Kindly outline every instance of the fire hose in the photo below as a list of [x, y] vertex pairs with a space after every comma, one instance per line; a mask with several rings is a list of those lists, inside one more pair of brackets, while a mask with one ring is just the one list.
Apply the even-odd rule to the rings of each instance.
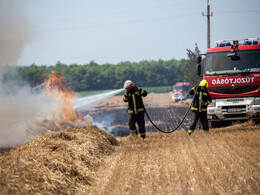
[[195, 98], [197, 91], [198, 87], [195, 87], [195, 92], [192, 100], [188, 108], [179, 124], [178, 123], [177, 127], [169, 131], [162, 130], [156, 126], [149, 116], [144, 106], [144, 111], [147, 117], [154, 127], [159, 131], [163, 133], [171, 133], [177, 130], [181, 125], [185, 119], [187, 115], [190, 110], [192, 104]]

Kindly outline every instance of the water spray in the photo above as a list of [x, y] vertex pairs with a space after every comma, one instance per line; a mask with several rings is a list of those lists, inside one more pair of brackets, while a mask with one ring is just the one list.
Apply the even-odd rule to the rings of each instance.
[[[103, 101], [119, 93], [125, 89], [118, 89], [116, 90], [112, 90], [106, 91], [98, 94], [92, 95], [88, 95], [90, 96], [80, 98], [75, 100], [74, 109], [76, 109], [80, 111], [87, 111], [87, 110], [96, 106]], [[114, 121], [115, 116], [107, 115], [106, 115], [102, 117], [102, 120], [99, 120], [93, 121], [93, 124], [97, 126], [98, 128], [103, 130], [107, 132], [108, 133], [112, 133], [111, 125], [115, 122]], [[92, 119], [92, 120], [94, 119], [90, 116]]]
[[97, 105], [103, 101], [119, 93], [125, 89], [116, 89], [118, 90], [106, 91], [98, 94], [92, 95], [88, 95], [90, 96], [80, 98], [75, 100], [75, 103], [74, 108], [81, 111], [87, 110], [89, 108], [93, 107]]

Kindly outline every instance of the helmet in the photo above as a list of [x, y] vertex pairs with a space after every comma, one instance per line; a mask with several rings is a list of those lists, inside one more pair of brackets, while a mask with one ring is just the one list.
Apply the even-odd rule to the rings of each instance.
[[131, 80], [126, 80], [124, 84], [124, 88], [127, 89], [135, 88], [137, 86], [134, 84], [133, 83]]
[[124, 83], [124, 87], [122, 87], [126, 89], [130, 86], [133, 85], [133, 82], [130, 80], [126, 80]]
[[202, 80], [199, 85], [199, 86], [204, 87], [206, 87], [207, 89], [208, 85], [208, 82], [206, 80]]

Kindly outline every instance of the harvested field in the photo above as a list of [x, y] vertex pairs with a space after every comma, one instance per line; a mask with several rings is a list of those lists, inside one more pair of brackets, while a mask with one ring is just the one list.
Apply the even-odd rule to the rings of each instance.
[[160, 133], [149, 133], [147, 139], [143, 141], [141, 138], [135, 138], [129, 137], [121, 138], [121, 145], [114, 154], [105, 159], [106, 164], [99, 169], [98, 178], [95, 183], [91, 188], [90, 192], [93, 194], [259, 194], [260, 190], [260, 125], [256, 126], [246, 123], [223, 129], [213, 129], [209, 134], [202, 131], [197, 131], [190, 137], [183, 131], [178, 131], [168, 135]]
[[109, 155], [115, 150], [114, 146], [118, 145], [119, 143], [114, 137], [95, 127], [87, 127], [83, 128], [77, 128], [55, 132], [47, 133], [20, 147], [10, 150], [5, 150], [0, 153], [0, 194], [34, 194], [38, 193], [43, 194], [71, 194], [84, 193], [89, 187], [96, 177], [96, 172], [101, 164], [104, 156]]
[[[197, 129], [190, 137], [184, 130], [189, 126], [190, 118], [189, 114], [180, 129], [171, 134], [166, 134], [155, 132], [151, 124], [147, 122], [147, 139], [143, 140], [139, 137], [128, 136], [126, 104], [122, 103], [122, 96], [115, 96], [100, 104], [98, 108], [94, 109], [89, 112], [94, 118], [102, 120], [102, 118], [113, 115], [114, 119], [110, 127], [114, 128], [116, 133], [124, 135], [118, 143], [116, 139], [95, 127], [77, 128], [47, 133], [20, 147], [10, 150], [2, 151], [0, 155], [0, 194], [94, 194], [260, 194], [260, 126], [250, 122], [239, 124], [224, 128], [212, 129], [207, 133]], [[190, 101], [175, 103], [171, 101], [169, 93], [164, 94], [150, 94], [144, 99], [149, 115], [159, 127], [168, 130], [174, 128], [185, 112]]]

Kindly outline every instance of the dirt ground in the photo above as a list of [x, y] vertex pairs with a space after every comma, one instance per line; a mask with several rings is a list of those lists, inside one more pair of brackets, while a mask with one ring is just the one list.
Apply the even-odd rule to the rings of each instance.
[[[100, 168], [96, 182], [92, 185], [89, 193], [94, 194], [260, 194], [260, 126], [252, 123], [238, 124], [227, 128], [211, 129], [209, 133], [206, 133], [201, 130], [196, 130], [194, 134], [189, 137], [184, 129], [190, 125], [191, 116], [188, 116], [186, 121], [179, 131], [169, 134], [154, 132], [153, 128], [150, 123], [146, 123], [147, 128], [150, 133], [147, 133], [147, 139], [143, 140], [139, 137], [129, 136], [120, 138], [121, 144], [113, 155], [108, 157], [104, 162], [104, 166]], [[157, 125], [161, 128], [168, 129], [174, 128], [181, 118], [186, 110], [190, 102], [189, 100], [177, 103], [172, 101], [170, 92], [165, 94], [149, 94], [144, 100], [147, 109]], [[127, 107], [122, 101], [122, 96], [115, 96], [99, 105], [109, 112], [109, 107], [117, 108], [117, 111]], [[126, 121], [123, 125], [127, 126]]]
[[256, 130], [252, 128], [245, 128], [237, 130], [233, 129], [227, 130], [215, 130], [207, 134], [203, 132], [197, 132], [189, 138], [184, 131], [173, 132], [175, 134], [167, 135], [159, 133], [149, 133], [146, 140], [132, 138], [128, 137], [121, 139], [121, 145], [113, 155], [108, 157], [104, 162], [104, 166], [100, 168], [96, 182], [91, 186], [90, 193], [93, 194], [259, 194], [260, 190], [260, 154], [259, 149], [260, 145], [259, 140], [260, 136], [259, 125]]
[[[89, 112], [96, 121], [102, 122], [106, 121], [110, 122], [106, 126], [111, 133], [118, 136], [119, 142], [113, 137], [94, 127], [83, 127], [47, 133], [20, 147], [0, 152], [0, 194], [134, 194], [247, 194], [260, 194], [260, 126], [250, 122], [234, 125], [225, 128], [211, 129], [208, 134], [198, 128], [190, 137], [185, 130], [190, 126], [191, 118], [189, 114], [180, 129], [170, 134], [158, 133], [146, 118], [147, 138], [144, 140], [138, 136], [129, 135], [129, 130], [127, 126], [127, 104], [122, 101], [122, 96], [115, 96], [105, 101]], [[144, 100], [147, 111], [154, 122], [158, 127], [169, 131], [179, 123], [191, 100], [176, 103], [171, 100], [170, 92], [163, 94], [149, 94]]]

